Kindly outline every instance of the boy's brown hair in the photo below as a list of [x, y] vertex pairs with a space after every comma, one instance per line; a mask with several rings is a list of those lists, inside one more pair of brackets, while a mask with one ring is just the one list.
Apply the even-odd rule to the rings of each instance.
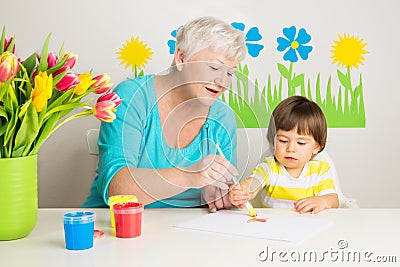
[[267, 139], [271, 145], [275, 146], [275, 136], [277, 131], [280, 130], [289, 131], [297, 127], [297, 133], [301, 135], [311, 135], [320, 146], [320, 152], [325, 148], [327, 137], [327, 126], [326, 119], [322, 110], [315, 102], [311, 101], [304, 97], [300, 96], [291, 96], [279, 103], [278, 105], [274, 110], [271, 117], [268, 129]]

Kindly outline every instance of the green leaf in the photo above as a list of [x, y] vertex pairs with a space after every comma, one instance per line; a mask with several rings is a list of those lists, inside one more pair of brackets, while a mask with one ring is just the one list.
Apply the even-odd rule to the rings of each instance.
[[63, 42], [60, 48], [58, 56], [60, 57], [58, 58], [61, 58], [64, 52], [63, 53], [64, 47], [64, 42]]
[[290, 78], [290, 74], [288, 69], [282, 64], [278, 63], [277, 66], [278, 64], [278, 69], [281, 75], [285, 78], [289, 80]]
[[46, 71], [46, 70], [48, 66], [47, 59], [48, 53], [48, 49], [49, 41], [51, 36], [51, 32], [47, 37], [43, 46], [41, 55], [39, 64], [38, 69], [39, 73], [40, 71], [42, 72]]
[[83, 103], [79, 102], [77, 103], [73, 103], [57, 106], [53, 108], [52, 109], [47, 111], [46, 115], [44, 116], [44, 120], [48, 119], [53, 113], [63, 111], [71, 111], [76, 108], [92, 107], [90, 105]]
[[[50, 135], [54, 132], [60, 127], [64, 124], [68, 122], [69, 121], [83, 117], [85, 117], [93, 114], [92, 110], [87, 110], [85, 111], [81, 111], [83, 112], [76, 113], [66, 118], [55, 126], [49, 134]], [[60, 118], [64, 116], [59, 116]]]
[[4, 144], [2, 145], [6, 146], [13, 136], [14, 136], [17, 122], [18, 120], [17, 112], [13, 113], [11, 113], [11, 117], [7, 126], [7, 128], [4, 137]]
[[247, 65], [245, 65], [243, 69], [243, 73], [247, 78], [249, 74], [249, 70]]
[[295, 76], [293, 80], [292, 81], [292, 87], [295, 88], [300, 87], [298, 86], [304, 85], [304, 74], [300, 74], [300, 75]]
[[4, 106], [7, 112], [11, 114], [13, 114], [16, 109], [17, 109], [18, 105], [18, 101], [14, 90], [11, 84], [10, 84], [6, 90], [6, 92], [4, 95]]
[[362, 84], [360, 84], [357, 86], [356, 87], [353, 93], [352, 100], [353, 101], [354, 101], [361, 95], [363, 87], [362, 88]]
[[28, 57], [22, 64], [25, 68], [29, 78], [30, 77], [31, 77], [33, 73], [36, 66], [36, 53], [34, 53]]
[[[0, 137], [1, 139], [2, 138], [2, 136], [5, 132], [7, 128], [8, 123], [4, 123], [6, 124], [0, 124]], [[1, 145], [0, 148], [1, 150]], [[0, 141], [2, 140], [0, 139]]]
[[1, 107], [0, 105], [0, 117], [3, 117], [7, 119], [8, 120], [7, 112], [5, 111], [4, 107]]
[[60, 73], [53, 77], [53, 84], [54, 86], [59, 83], [66, 74], [68, 71], [68, 69], [65, 69], [64, 71]]
[[15, 44], [15, 36], [14, 36], [11, 41], [9, 45], [8, 46], [6, 51], [11, 52], [12, 52], [14, 44]]
[[45, 122], [41, 125], [41, 129], [34, 144], [33, 145], [31, 152], [27, 155], [33, 155], [38, 153], [41, 146], [44, 142], [49, 136], [51, 134], [54, 127], [60, 117], [58, 113], [56, 113], [52, 116], [50, 116], [50, 118]]
[[339, 70], [337, 70], [338, 77], [341, 84], [347, 89], [351, 89], [351, 82], [347, 76], [342, 72]]
[[0, 83], [0, 99], [3, 99], [5, 94], [7, 93], [8, 89], [9, 85], [10, 87], [11, 79], [8, 79], [4, 84]]
[[1, 34], [0, 45], [0, 53], [1, 55], [4, 51], [5, 37], [5, 30], [6, 32], [5, 26], [3, 26], [2, 35]]
[[50, 110], [54, 107], [61, 105], [65, 101], [70, 98], [73, 93], [73, 90], [70, 90], [63, 92], [63, 94], [48, 106], [48, 110]]
[[[55, 65], [47, 70], [47, 74], [52, 74], [58, 70], [62, 67], [63, 67], [65, 63], [68, 59], [68, 57], [66, 57], [64, 58]], [[67, 70], [63, 72], [64, 74], [69, 70]], [[61, 79], [64, 75], [60, 78], [61, 81]], [[54, 84], [56, 84], [55, 82]], [[58, 84], [58, 81], [57, 82]]]
[[[26, 98], [29, 99], [31, 95], [32, 89], [32, 85], [30, 81], [30, 78], [26, 70], [26, 68], [24, 72], [24, 77], [23, 77], [25, 82], [26, 88]], [[23, 69], [26, 67], [22, 66], [20, 67]], [[22, 89], [19, 90], [23, 91]]]
[[23, 104], [18, 115], [18, 116], [21, 120], [22, 118], [25, 114], [27, 112], [28, 108], [30, 105], [32, 101], [30, 98], [28, 101]]
[[12, 153], [12, 157], [18, 157], [27, 156], [31, 149], [31, 146], [35, 139], [39, 131], [38, 116], [33, 104], [30, 104], [26, 113], [22, 120], [20, 127], [16, 135], [14, 148]]
[[[1, 118], [0, 119], [0, 139], [4, 133], [5, 133], [8, 126], [8, 117], [7, 113], [4, 109], [4, 108], [0, 106], [0, 117], [1, 117], [5, 118], [5, 122], [3, 124]], [[1, 145], [1, 141], [0, 143]]]

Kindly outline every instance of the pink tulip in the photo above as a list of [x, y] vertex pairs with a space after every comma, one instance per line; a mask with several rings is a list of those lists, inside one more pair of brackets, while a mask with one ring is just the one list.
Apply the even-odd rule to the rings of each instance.
[[78, 76], [75, 73], [70, 70], [68, 70], [64, 77], [56, 84], [56, 89], [59, 91], [63, 92], [69, 90], [79, 84], [80, 80], [79, 82]]
[[55, 53], [51, 52], [50, 52], [47, 57], [48, 69], [52, 67], [58, 63], [58, 57]]
[[103, 95], [99, 97], [93, 111], [95, 117], [104, 122], [112, 122], [116, 117], [115, 113], [116, 109], [120, 104], [122, 101], [116, 93], [112, 92]]
[[111, 82], [111, 77], [107, 74], [101, 74], [103, 75], [99, 75], [93, 78], [93, 80], [97, 81], [91, 86], [94, 88], [95, 88], [95, 93], [97, 94], [101, 94], [105, 93], [109, 91], [113, 84]]
[[114, 92], [110, 92], [103, 95], [98, 98], [97, 103], [103, 101], [111, 101], [115, 103], [116, 104], [115, 108], [116, 108], [121, 104], [122, 100], [118, 95], [118, 94]]
[[[13, 37], [11, 37], [7, 40], [6, 38], [5, 40], [4, 47], [4, 51], [6, 51], [11, 43], [13, 39]], [[14, 44], [11, 52], [14, 53], [15, 51], [15, 44]]]
[[20, 64], [18, 58], [13, 54], [9, 52], [4, 52], [0, 57], [0, 82], [5, 82], [9, 79], [15, 77], [18, 72], [20, 68]]
[[78, 58], [78, 55], [77, 55], [69, 51], [64, 53], [62, 58], [64, 59], [64, 58], [68, 56], [68, 58], [65, 63], [64, 66], [65, 67], [69, 67], [69, 69], [72, 69], [75, 65], [76, 62]]

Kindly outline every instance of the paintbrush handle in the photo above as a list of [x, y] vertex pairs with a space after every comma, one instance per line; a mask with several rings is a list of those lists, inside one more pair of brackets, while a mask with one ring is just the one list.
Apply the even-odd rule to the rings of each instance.
[[[257, 215], [255, 210], [254, 208], [248, 200], [245, 204], [246, 207], [250, 216], [253, 217], [255, 217]], [[217, 143], [216, 146], [217, 150], [220, 155], [221, 156], [225, 158], [225, 157], [219, 145]], [[233, 180], [235, 184], [238, 184], [239, 182], [236, 177], [237, 176], [233, 176]]]

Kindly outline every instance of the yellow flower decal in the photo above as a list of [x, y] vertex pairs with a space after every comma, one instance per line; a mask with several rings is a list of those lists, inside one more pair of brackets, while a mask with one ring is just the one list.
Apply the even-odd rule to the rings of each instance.
[[44, 105], [48, 102], [46, 101], [51, 98], [53, 86], [53, 79], [51, 74], [48, 76], [46, 72], [41, 72], [35, 77], [34, 82], [34, 88], [32, 91], [31, 96], [32, 102], [37, 112], [39, 112], [43, 109]]
[[74, 94], [81, 95], [86, 92], [86, 90], [96, 82], [96, 80], [91, 79], [93, 78], [89, 71], [88, 73], [78, 75], [79, 83], [74, 89]]
[[127, 40], [123, 47], [116, 53], [121, 55], [117, 58], [121, 60], [120, 65], [125, 64], [125, 68], [131, 67], [133, 73], [135, 70], [135, 66], [140, 70], [144, 68], [145, 64], [147, 64], [149, 59], [150, 60], [152, 59], [151, 56], [153, 53], [150, 48], [137, 37], [132, 36], [131, 40]]
[[369, 53], [364, 48], [367, 44], [362, 42], [364, 41], [358, 38], [359, 37], [351, 36], [348, 34], [344, 34], [343, 37], [338, 34], [339, 40], [334, 41], [336, 45], [332, 46], [333, 50], [330, 51], [333, 55], [330, 57], [334, 59], [332, 64], [338, 63], [336, 64], [346, 67], [348, 66], [358, 68], [358, 64], [363, 64], [362, 60], [364, 60], [363, 54]]

